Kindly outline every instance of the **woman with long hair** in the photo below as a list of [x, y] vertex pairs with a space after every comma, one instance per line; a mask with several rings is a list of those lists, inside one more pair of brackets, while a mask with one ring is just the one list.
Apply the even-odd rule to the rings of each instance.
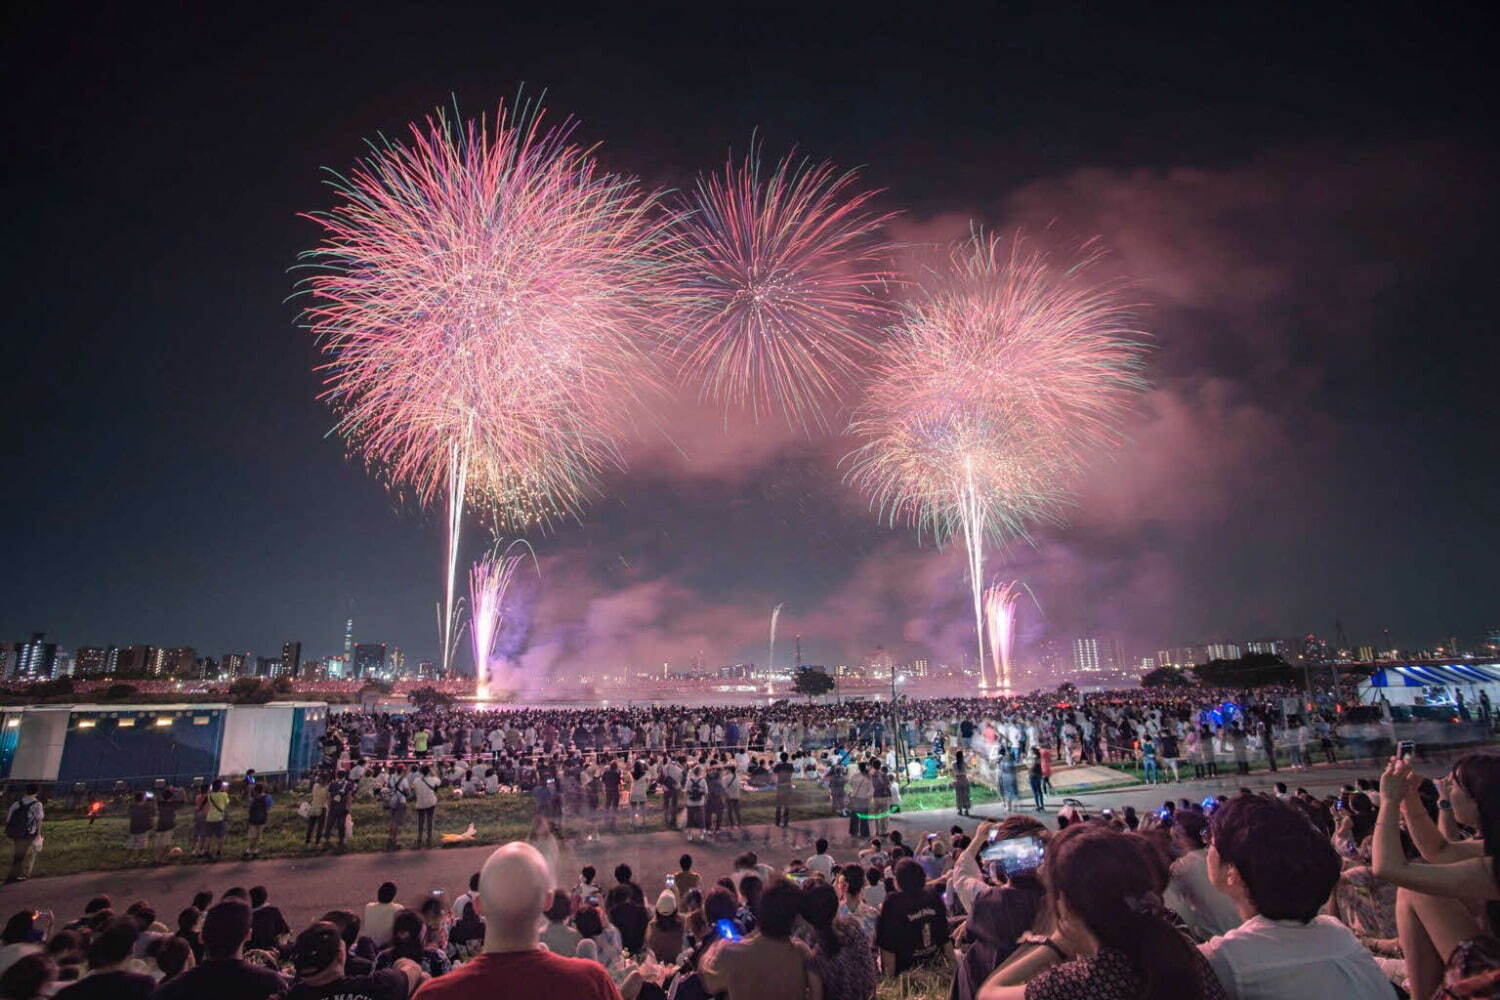
[[426, 945], [427, 924], [419, 913], [411, 910], [402, 910], [393, 918], [391, 944], [377, 956], [376, 969], [391, 968], [398, 959], [407, 958], [417, 963], [427, 975], [435, 977], [450, 971], [451, 963], [443, 952]]
[[1224, 1000], [1226, 994], [1207, 962], [1167, 918], [1158, 890], [1163, 874], [1148, 863], [1139, 839], [1091, 824], [1074, 824], [1051, 839], [1042, 871], [1054, 928], [1051, 934], [1021, 949], [986, 981], [976, 1000]]
[[955, 797], [955, 806], [959, 816], [969, 816], [971, 805], [971, 785], [967, 769], [964, 751], [958, 750], [955, 755], [952, 771], [952, 780]]
[[[1500, 932], [1500, 788], [1500, 754], [1472, 753], [1457, 759], [1449, 776], [1442, 780], [1439, 810], [1450, 811], [1458, 824], [1476, 831], [1475, 838], [1456, 842], [1444, 836], [1422, 805], [1418, 789], [1421, 781], [1404, 758], [1392, 758], [1380, 780], [1380, 803], [1372, 843], [1374, 876], [1398, 886], [1396, 918], [1412, 996], [1431, 996], [1443, 979], [1446, 966], [1451, 981], [1473, 974], [1483, 942]], [[1401, 821], [1426, 864], [1414, 864], [1401, 849]]]
[[821, 979], [823, 1000], [870, 1000], [876, 992], [877, 977], [870, 937], [866, 935], [859, 921], [846, 916], [839, 916], [840, 903], [837, 891], [823, 879], [815, 879], [808, 882], [803, 892], [802, 916], [812, 929], [814, 936], [811, 969]]

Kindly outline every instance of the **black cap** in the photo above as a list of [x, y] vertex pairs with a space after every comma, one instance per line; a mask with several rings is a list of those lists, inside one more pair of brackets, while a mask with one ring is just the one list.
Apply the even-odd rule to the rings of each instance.
[[324, 971], [338, 959], [342, 943], [340, 931], [336, 925], [325, 921], [312, 924], [297, 937], [294, 948], [294, 966], [298, 976], [309, 977]]

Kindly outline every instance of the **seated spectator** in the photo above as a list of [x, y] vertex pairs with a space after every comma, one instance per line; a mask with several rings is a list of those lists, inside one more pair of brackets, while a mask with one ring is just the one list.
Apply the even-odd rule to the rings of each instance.
[[426, 975], [436, 977], [448, 972], [451, 965], [445, 953], [427, 945], [427, 925], [420, 914], [411, 910], [403, 910], [394, 919], [390, 946], [379, 953], [376, 962], [376, 970], [393, 968], [398, 961], [406, 959], [416, 963]]
[[57, 966], [49, 955], [34, 953], [22, 956], [10, 964], [0, 976], [0, 997], [4, 1000], [36, 1000], [54, 995], [52, 989], [57, 979]]
[[[1399, 935], [1408, 973], [1408, 987], [1414, 997], [1431, 996], [1447, 976], [1448, 986], [1479, 971], [1493, 971], [1495, 962], [1482, 960], [1482, 942], [1500, 930], [1500, 813], [1500, 753], [1471, 753], [1458, 758], [1443, 785], [1439, 817], [1477, 831], [1475, 839], [1459, 841], [1448, 838], [1423, 807], [1419, 792], [1420, 781], [1405, 760], [1393, 759], [1380, 779], [1380, 805], [1372, 840], [1374, 876], [1398, 886], [1397, 907]], [[1406, 858], [1399, 842], [1401, 820], [1426, 864], [1416, 864]], [[1484, 920], [1474, 911], [1483, 903]]]
[[333, 910], [323, 915], [320, 921], [332, 924], [339, 929], [341, 937], [346, 947], [345, 971], [348, 976], [363, 976], [373, 971], [376, 953], [368, 937], [361, 937], [361, 919], [349, 910]]
[[1142, 864], [1143, 853], [1130, 836], [1087, 822], [1072, 824], [1049, 841], [1042, 872], [1054, 929], [1048, 936], [1020, 949], [984, 983], [977, 1000], [1218, 1000], [1225, 995], [1207, 961], [1169, 921], [1155, 892], [1158, 875]]
[[365, 905], [362, 920], [364, 933], [378, 950], [389, 946], [395, 916], [405, 908], [394, 901], [397, 894], [397, 886], [388, 880], [377, 889], [377, 901]]
[[252, 930], [250, 948], [276, 952], [286, 945], [290, 939], [291, 930], [279, 908], [268, 904], [268, 892], [265, 886], [255, 886], [249, 890], [249, 899], [252, 910]]
[[193, 953], [195, 961], [201, 961], [203, 956], [203, 948], [199, 929], [202, 918], [202, 911], [192, 905], [179, 912], [176, 935], [187, 942]]
[[330, 922], [317, 922], [299, 934], [291, 951], [297, 979], [285, 1000], [406, 1000], [426, 978], [416, 962], [406, 958], [397, 959], [389, 968], [358, 976], [349, 975], [345, 967], [347, 948], [339, 928]]
[[1330, 844], [1295, 805], [1271, 797], [1253, 796], [1235, 798], [1214, 813], [1207, 869], [1211, 883], [1235, 902], [1244, 921], [1240, 926], [1201, 945], [1201, 951], [1213, 967], [1230, 1000], [1325, 1000], [1334, 996], [1356, 1000], [1389, 1000], [1393, 989], [1367, 950], [1334, 917], [1318, 915], [1338, 881], [1342, 864]]
[[160, 982], [168, 980], [193, 967], [196, 962], [188, 942], [177, 936], [158, 938], [148, 950], [147, 958], [154, 963], [159, 975], [154, 977]]
[[1015, 949], [1020, 936], [1032, 928], [1043, 905], [1044, 890], [1036, 871], [1019, 871], [1009, 876], [998, 863], [991, 863], [985, 873], [978, 856], [994, 835], [994, 842], [1033, 837], [1045, 840], [1049, 834], [1044, 825], [1029, 817], [1014, 814], [998, 824], [982, 821], [970, 842], [958, 856], [948, 883], [949, 893], [968, 915], [961, 942], [964, 946], [955, 976], [953, 1000], [971, 1000], [990, 974], [1007, 960]]
[[45, 935], [50, 929], [37, 911], [26, 909], [13, 914], [0, 933], [0, 974], [22, 956], [42, 952]]
[[699, 887], [701, 883], [700, 875], [693, 870], [693, 857], [688, 854], [683, 854], [679, 860], [679, 869], [672, 877], [672, 887], [680, 903], [685, 894]]
[[809, 966], [811, 954], [805, 945], [791, 939], [793, 927], [801, 911], [802, 892], [789, 882], [780, 881], [764, 893], [761, 899], [757, 933], [741, 941], [718, 940], [703, 954], [698, 967], [704, 985], [712, 992], [725, 991], [729, 1000], [766, 1000], [770, 998], [802, 998], [817, 979]]
[[816, 853], [806, 861], [806, 866], [809, 870], [831, 879], [835, 861], [828, 853], [829, 843], [825, 838], [818, 838], [815, 844]]
[[572, 914], [571, 900], [569, 894], [560, 890], [553, 890], [551, 903], [544, 912], [547, 922], [541, 933], [541, 941], [552, 953], [560, 955], [574, 955], [581, 936], [568, 922]]
[[1179, 916], [1198, 940], [1204, 940], [1237, 927], [1243, 921], [1234, 901], [1211, 884], [1208, 873], [1208, 819], [1200, 813], [1185, 810], [1175, 813], [1171, 834], [1173, 845], [1181, 854], [1171, 865], [1168, 888], [1164, 896], [1165, 907]]
[[684, 942], [684, 925], [677, 913], [677, 897], [669, 890], [664, 890], [657, 899], [653, 916], [646, 935], [647, 947], [651, 955], [658, 961], [665, 963], [675, 963], [683, 950]]
[[608, 908], [609, 922], [618, 929], [623, 950], [632, 955], [640, 955], [644, 950], [647, 927], [651, 919], [651, 913], [635, 897], [632, 890], [640, 887], [631, 885], [616, 886], [619, 892], [612, 890], [610, 895], [616, 899]]
[[618, 930], [609, 924], [603, 910], [596, 906], [584, 906], [574, 916], [574, 926], [580, 936], [580, 945], [585, 941], [592, 941], [597, 952], [597, 960], [606, 967], [612, 966], [623, 950]]
[[888, 893], [885, 874], [881, 868], [869, 865], [866, 869], [866, 888], [863, 895], [866, 903], [878, 910], [883, 905]]
[[839, 916], [855, 920], [861, 927], [867, 937], [873, 942], [876, 931], [879, 914], [879, 910], [865, 902], [863, 895], [866, 889], [866, 872], [859, 864], [849, 864], [841, 870], [835, 886], [840, 896]]
[[84, 971], [86, 960], [86, 950], [81, 931], [63, 930], [56, 933], [48, 943], [46, 952], [56, 965], [56, 980], [60, 983], [68, 983], [78, 980]]
[[870, 939], [856, 920], [838, 916], [839, 902], [837, 891], [825, 881], [815, 880], [806, 885], [803, 891], [802, 916], [813, 931], [811, 969], [820, 982], [823, 1000], [867, 1000], [874, 995], [878, 978]]
[[591, 963], [551, 953], [540, 947], [539, 936], [542, 912], [552, 890], [552, 880], [542, 855], [528, 844], [510, 843], [496, 850], [483, 865], [479, 890], [480, 912], [487, 926], [483, 953], [445, 976], [427, 982], [419, 989], [415, 1000], [476, 1000], [487, 997], [511, 996], [521, 998], [537, 997], [549, 1000], [622, 1000], [607, 972]]
[[133, 970], [133, 949], [141, 931], [138, 922], [132, 917], [119, 917], [91, 940], [88, 951], [89, 974], [56, 995], [65, 1000], [144, 1000], [151, 997], [156, 989], [156, 982], [149, 976]]
[[251, 933], [251, 911], [247, 903], [231, 897], [209, 909], [204, 919], [202, 934], [205, 957], [203, 961], [158, 987], [153, 1000], [263, 1000], [280, 996], [287, 987], [280, 974], [244, 960], [243, 953]]
[[903, 858], [894, 866], [898, 890], [885, 899], [878, 918], [875, 945], [880, 950], [882, 968], [885, 974], [893, 977], [915, 967], [933, 964], [949, 953], [949, 930], [946, 906], [938, 893], [927, 888], [924, 870], [913, 859]]

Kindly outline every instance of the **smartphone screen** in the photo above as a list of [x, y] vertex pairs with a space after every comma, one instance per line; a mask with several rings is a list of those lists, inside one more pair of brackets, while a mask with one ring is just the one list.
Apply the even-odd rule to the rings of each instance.
[[729, 919], [722, 919], [716, 922], [716, 929], [722, 939], [729, 941], [737, 941], [741, 939], [739, 931], [733, 920]]
[[1409, 759], [1414, 756], [1415, 748], [1415, 741], [1404, 740], [1397, 743], [1397, 756], [1402, 759]]
[[998, 841], [990, 844], [981, 850], [980, 859], [986, 862], [997, 862], [1008, 877], [1036, 870], [1041, 865], [1044, 854], [1044, 845], [1040, 837], [1030, 836]]

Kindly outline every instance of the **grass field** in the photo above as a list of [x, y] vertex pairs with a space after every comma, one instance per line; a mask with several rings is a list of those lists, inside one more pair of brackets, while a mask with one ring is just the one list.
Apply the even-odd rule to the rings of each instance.
[[[127, 821], [123, 815], [107, 813], [90, 822], [86, 817], [51, 807], [44, 825], [44, 849], [37, 855], [34, 874], [38, 877], [131, 867], [126, 856]], [[434, 821], [437, 835], [462, 832], [471, 822], [476, 828], [477, 838], [464, 844], [500, 843], [526, 837], [531, 830], [534, 811], [531, 798], [518, 793], [459, 800], [442, 799]], [[314, 853], [304, 846], [306, 825], [296, 814], [297, 797], [278, 796], [260, 844], [260, 857], [293, 857]], [[357, 804], [353, 811], [354, 831], [346, 849], [351, 852], [383, 851], [387, 841], [388, 813], [374, 804]], [[952, 807], [953, 796], [947, 781], [917, 782], [903, 790], [903, 809], [909, 811]], [[794, 791], [793, 820], [802, 821], [829, 816], [827, 793], [813, 785]], [[246, 843], [245, 807], [237, 801], [231, 809], [224, 849], [225, 857], [239, 857]], [[767, 824], [773, 820], [774, 804], [771, 793], [757, 792], [743, 799], [742, 814], [746, 825]], [[648, 800], [646, 833], [663, 829], [660, 799]], [[186, 852], [191, 829], [191, 812], [186, 810], [179, 814], [176, 843]], [[415, 833], [415, 814], [408, 809], [401, 846], [409, 846]], [[971, 790], [975, 805], [995, 800], [993, 794], [977, 784]], [[623, 812], [617, 826], [621, 835], [630, 835], [628, 818]], [[168, 864], [203, 864], [200, 860], [185, 856]]]

